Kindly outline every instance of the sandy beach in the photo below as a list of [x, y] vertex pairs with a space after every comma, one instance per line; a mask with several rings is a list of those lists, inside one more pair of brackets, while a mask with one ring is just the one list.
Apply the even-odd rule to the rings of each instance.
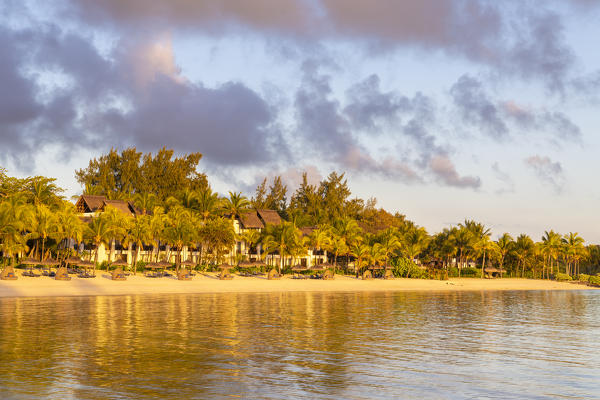
[[96, 278], [88, 279], [73, 277], [71, 281], [57, 281], [48, 277], [20, 277], [15, 281], [0, 281], [0, 297], [27, 297], [116, 295], [218, 293], [302, 292], [309, 291], [344, 292], [373, 291], [483, 291], [506, 290], [578, 290], [595, 289], [584, 285], [555, 281], [508, 278], [496, 279], [455, 278], [447, 281], [408, 279], [397, 279], [389, 280], [375, 279], [366, 281], [346, 276], [338, 276], [332, 281], [315, 280], [311, 279], [299, 280], [287, 276], [279, 280], [268, 280], [262, 277], [247, 277], [235, 276], [233, 280], [227, 281], [218, 280], [212, 273], [198, 274], [190, 281], [179, 281], [172, 277], [154, 279], [141, 276], [129, 276], [127, 281], [112, 281], [106, 272], [98, 272]]

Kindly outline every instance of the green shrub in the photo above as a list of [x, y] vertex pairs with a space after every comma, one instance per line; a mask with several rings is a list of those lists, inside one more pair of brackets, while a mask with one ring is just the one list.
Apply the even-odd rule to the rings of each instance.
[[570, 275], [563, 273], [557, 273], [555, 277], [556, 281], [572, 281], [572, 277]]
[[589, 279], [589, 284], [595, 286], [600, 286], [600, 276], [590, 276]]
[[399, 277], [407, 277], [421, 279], [428, 279], [429, 277], [427, 270], [423, 269], [418, 266], [412, 261], [404, 257], [400, 257], [392, 261], [393, 271], [394, 276]]
[[579, 276], [578, 274], [577, 280], [581, 282], [589, 282], [590, 276], [591, 275], [581, 274]]
[[480, 276], [481, 272], [480, 273], [481, 270], [476, 268], [470, 267], [466, 267], [461, 270], [461, 276], [464, 277], [475, 277]]

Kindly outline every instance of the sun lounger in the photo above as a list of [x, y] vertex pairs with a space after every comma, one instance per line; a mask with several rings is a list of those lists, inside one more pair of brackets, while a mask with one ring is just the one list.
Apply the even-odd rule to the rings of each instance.
[[0, 280], [17, 280], [17, 276], [16, 275], [13, 267], [11, 266], [6, 266], [0, 273]]
[[223, 269], [218, 276], [218, 279], [221, 280], [232, 280], [233, 278], [233, 277], [228, 270], [224, 269]]
[[64, 281], [69, 281], [72, 279], [71, 278], [68, 274], [66, 267], [60, 267], [56, 272], [54, 278], [55, 280]]
[[121, 268], [117, 268], [111, 272], [111, 279], [115, 281], [125, 281], [126, 279], [126, 277], [122, 269]]
[[95, 273], [86, 271], [82, 271], [84, 272], [80, 272], [78, 275], [79, 278], [86, 278], [84, 279], [90, 278], [94, 278], [96, 277]]
[[31, 277], [40, 277], [41, 275], [33, 272], [33, 269], [29, 269], [29, 270], [23, 272], [22, 275], [22, 276]]

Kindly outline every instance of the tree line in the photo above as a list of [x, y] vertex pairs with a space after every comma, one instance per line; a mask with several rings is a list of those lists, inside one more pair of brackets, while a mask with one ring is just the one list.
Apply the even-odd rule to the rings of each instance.
[[[86, 194], [104, 195], [111, 199], [129, 200], [140, 212], [136, 217], [129, 216], [112, 207], [86, 223], [80, 219], [72, 202], [66, 200], [54, 179], [40, 176], [21, 179], [8, 176], [5, 170], [0, 170], [0, 249], [4, 262], [16, 262], [16, 254], [26, 254], [42, 259], [51, 256], [65, 258], [73, 251], [63, 244], [69, 239], [86, 243], [92, 248], [94, 260], [98, 260], [98, 246], [103, 243], [112, 252], [115, 243], [134, 248], [134, 265], [158, 259], [161, 246], [176, 254], [179, 261], [184, 246], [200, 252], [200, 264], [238, 263], [242, 256], [226, 260], [237, 242], [242, 240], [253, 249], [260, 248], [262, 257], [267, 261], [279, 254], [279, 269], [292, 265], [312, 249], [325, 254], [339, 272], [359, 271], [371, 265], [389, 266], [400, 276], [422, 276], [425, 272], [415, 264], [439, 266], [454, 275], [483, 275], [483, 266], [493, 266], [506, 271], [509, 276], [548, 278], [560, 273], [571, 275], [597, 273], [600, 265], [600, 247], [588, 244], [575, 232], [560, 234], [549, 229], [537, 242], [523, 233], [515, 238], [505, 232], [493, 241], [491, 230], [482, 223], [468, 219], [433, 235], [399, 213], [391, 213], [378, 207], [375, 199], [363, 200], [352, 196], [344, 174], [333, 172], [317, 184], [310, 184], [305, 173], [297, 189], [288, 195], [288, 189], [280, 176], [263, 180], [250, 198], [234, 191], [223, 197], [212, 190], [205, 175], [195, 172], [201, 156], [199, 152], [174, 159], [172, 150], [162, 149], [155, 155], [139, 153], [134, 147], [120, 152], [114, 151], [90, 162], [88, 168], [75, 172]], [[269, 225], [261, 232], [250, 230], [237, 238], [231, 220], [250, 209], [275, 209], [284, 220], [281, 225]], [[139, 254], [145, 248], [144, 258]]]

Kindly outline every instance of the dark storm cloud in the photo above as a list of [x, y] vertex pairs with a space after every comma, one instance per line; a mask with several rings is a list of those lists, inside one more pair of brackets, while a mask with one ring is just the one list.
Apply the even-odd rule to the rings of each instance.
[[465, 123], [482, 131], [494, 139], [499, 140], [506, 138], [508, 134], [508, 128], [500, 116], [497, 107], [487, 95], [480, 81], [468, 75], [464, 75], [450, 88], [450, 94], [462, 118]]
[[545, 156], [536, 155], [526, 158], [524, 161], [527, 166], [533, 171], [541, 183], [545, 185], [550, 185], [557, 194], [562, 192], [564, 185], [565, 179], [562, 166], [560, 162], [556, 162]]
[[565, 79], [574, 61], [572, 51], [564, 42], [562, 21], [559, 15], [543, 6], [527, 2], [492, 2], [484, 0], [436, 0], [402, 1], [376, 0], [367, 2], [362, 0], [264, 0], [233, 2], [214, 0], [193, 1], [147, 0], [90, 0], [66, 1], [64, 14], [88, 22], [110, 26], [125, 30], [169, 29], [173, 27], [198, 30], [211, 34], [219, 34], [249, 30], [263, 34], [271, 40], [276, 35], [281, 39], [315, 43], [321, 40], [351, 41], [377, 51], [393, 50], [402, 46], [417, 47], [429, 50], [441, 50], [452, 56], [459, 55], [469, 60], [488, 66], [503, 76], [515, 76], [543, 81], [551, 90], [562, 91]]

